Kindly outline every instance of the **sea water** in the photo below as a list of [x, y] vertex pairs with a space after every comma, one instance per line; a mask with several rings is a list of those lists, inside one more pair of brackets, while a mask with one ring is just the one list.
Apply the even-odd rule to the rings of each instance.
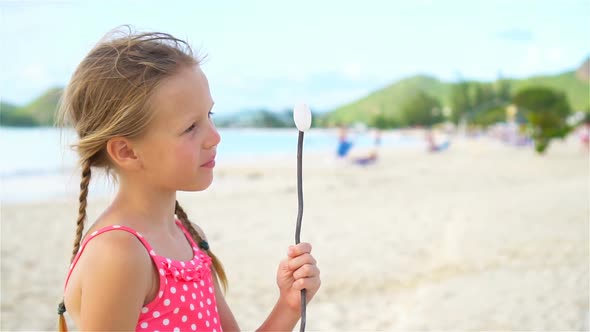
[[[73, 130], [47, 127], [35, 128], [20, 128], [0, 127], [0, 186], [1, 190], [0, 201], [4, 203], [9, 202], [31, 201], [62, 197], [77, 197], [80, 177], [77, 167], [77, 156], [70, 146], [76, 142], [77, 136]], [[217, 149], [217, 164], [221, 165], [266, 157], [296, 155], [298, 131], [294, 129], [219, 129], [222, 140]], [[338, 130], [312, 129], [305, 134], [304, 151], [324, 153], [328, 155], [335, 155], [338, 142]], [[416, 141], [410, 137], [392, 134], [382, 136], [381, 146], [399, 147], [416, 145]], [[355, 146], [368, 147], [374, 143], [374, 137], [370, 131], [351, 133]], [[90, 195], [108, 193], [114, 185], [101, 181], [91, 181]]]

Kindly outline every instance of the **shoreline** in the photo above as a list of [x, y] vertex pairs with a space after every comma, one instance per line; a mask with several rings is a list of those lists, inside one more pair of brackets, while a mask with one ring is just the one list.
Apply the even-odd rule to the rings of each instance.
[[[47, 170], [23, 170], [18, 173], [0, 176], [0, 182], [2, 186], [0, 194], [0, 200], [1, 204], [45, 202], [57, 198], [66, 200], [71, 199], [77, 200], [77, 193], [80, 175], [76, 166], [71, 163], [66, 164], [62, 159], [61, 166]], [[296, 144], [292, 152], [272, 151], [263, 153], [251, 154], [243, 153], [226, 155], [222, 153], [218, 154], [217, 166], [215, 171], [225, 175], [228, 170], [233, 171], [241, 169], [270, 169], [280, 165], [287, 167], [296, 165]], [[328, 147], [304, 147], [304, 160], [310, 159], [325, 165], [330, 165], [335, 159], [335, 153], [336, 145]], [[93, 172], [90, 194], [103, 198], [114, 193], [112, 186], [102, 172]], [[409, 149], [414, 149], [421, 144], [417, 141], [408, 143], [392, 143], [382, 148], [386, 150]], [[269, 129], [263, 130], [248, 128], [235, 130], [250, 133], [283, 133], [293, 131], [286, 129]], [[419, 134], [403, 134], [399, 131], [390, 131], [383, 134], [385, 138], [392, 141], [397, 140], [402, 136], [417, 138]], [[317, 129], [312, 133], [317, 134], [334, 136], [335, 144], [337, 139], [336, 132], [331, 129]], [[363, 153], [366, 148], [364, 145], [359, 144], [357, 153]], [[35, 188], [34, 193], [30, 188]]]

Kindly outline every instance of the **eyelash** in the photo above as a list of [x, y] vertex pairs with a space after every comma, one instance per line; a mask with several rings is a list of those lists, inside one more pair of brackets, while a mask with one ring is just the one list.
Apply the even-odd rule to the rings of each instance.
[[191, 131], [196, 127], [196, 123], [193, 123], [186, 131], [186, 132], [190, 132]]
[[[196, 127], [196, 123], [193, 123], [186, 131], [186, 132], [190, 132], [191, 131]], [[214, 112], [210, 112], [209, 111], [208, 116], [210, 119], [213, 114], [214, 116]]]

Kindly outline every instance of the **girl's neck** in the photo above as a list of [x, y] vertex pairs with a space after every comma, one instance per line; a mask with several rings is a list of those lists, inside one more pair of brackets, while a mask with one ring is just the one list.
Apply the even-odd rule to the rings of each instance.
[[131, 185], [121, 180], [118, 192], [111, 206], [112, 209], [117, 211], [123, 219], [129, 222], [136, 229], [159, 229], [174, 228], [176, 195], [176, 191], [160, 191], [145, 185]]

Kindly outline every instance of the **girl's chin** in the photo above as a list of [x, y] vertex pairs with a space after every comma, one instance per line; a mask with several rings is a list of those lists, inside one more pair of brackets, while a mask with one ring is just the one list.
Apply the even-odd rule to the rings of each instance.
[[207, 190], [205, 189], [209, 188], [213, 181], [213, 177], [212, 176], [207, 179], [201, 179], [200, 181], [189, 187], [180, 189], [182, 191], [187, 191], [191, 192]]

